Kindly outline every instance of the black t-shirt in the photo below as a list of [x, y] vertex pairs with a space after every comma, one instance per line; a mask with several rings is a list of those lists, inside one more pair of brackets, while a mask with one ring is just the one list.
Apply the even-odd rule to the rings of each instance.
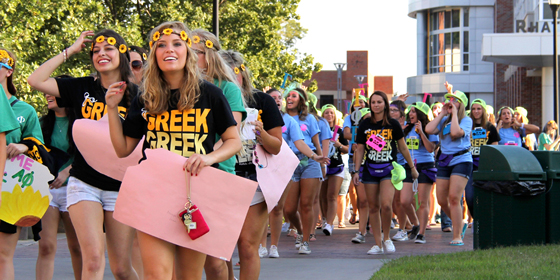
[[[263, 125], [263, 129], [267, 131], [276, 127], [282, 127], [284, 123], [282, 116], [273, 98], [267, 94], [260, 92], [256, 92], [253, 96], [255, 102], [251, 101], [247, 104], [247, 108], [252, 108], [258, 110], [263, 110], [260, 114]], [[253, 163], [253, 152], [255, 148], [256, 142], [252, 140], [243, 141], [243, 156], [237, 155], [237, 162], [235, 168], [236, 171], [245, 172], [252, 174], [256, 173], [255, 165]]]
[[[385, 126], [382, 125], [383, 121], [380, 121], [376, 123], [371, 123], [371, 118], [365, 118], [360, 124], [357, 131], [356, 142], [359, 144], [365, 144], [364, 160], [368, 163], [376, 164], [389, 163], [397, 160], [397, 141], [404, 137], [402, 128], [397, 120], [390, 118], [389, 121], [389, 125]], [[381, 135], [386, 143], [382, 150], [379, 152], [366, 144], [371, 135]]]
[[[83, 78], [60, 79], [56, 79], [59, 92], [61, 97], [56, 99], [59, 107], [68, 107], [73, 109], [76, 115], [76, 119], [80, 119], [84, 118], [98, 121], [106, 114], [105, 94], [107, 90], [100, 85], [93, 77], [81, 77]], [[76, 149], [75, 156], [70, 175], [88, 184], [100, 189], [108, 191], [119, 191], [121, 182], [104, 175], [98, 172], [88, 165], [78, 149]], [[127, 105], [124, 99], [118, 106], [121, 117], [126, 116]], [[131, 98], [137, 95], [138, 89], [135, 85], [129, 83], [128, 87], [131, 93]], [[98, 147], [104, 149], [113, 147]]]
[[[336, 149], [334, 154], [330, 157], [330, 163], [328, 167], [331, 168], [335, 168], [339, 166], [343, 165], [342, 156], [340, 149]], [[343, 145], [348, 145], [348, 140], [344, 138], [343, 131], [340, 127], [337, 129], [338, 141]], [[334, 134], [334, 128], [331, 127], [331, 130]], [[331, 145], [335, 144], [332, 142], [330, 142], [330, 146]]]
[[480, 157], [480, 147], [484, 145], [490, 145], [491, 143], [498, 142], [501, 140], [500, 136], [495, 126], [488, 122], [486, 128], [482, 128], [480, 124], [475, 124], [475, 128], [472, 130], [470, 151], [473, 157]]
[[193, 154], [208, 154], [213, 151], [216, 134], [221, 135], [230, 127], [236, 125], [231, 110], [225, 97], [220, 89], [212, 84], [205, 81], [201, 83], [201, 94], [193, 109], [186, 111], [177, 110], [178, 90], [172, 90], [170, 96], [172, 97], [168, 110], [162, 114], [154, 115], [147, 113], [142, 98], [138, 97], [133, 100], [123, 125], [123, 131], [126, 136], [139, 139], [145, 136], [143, 144], [143, 154], [145, 149], [153, 149], [162, 148], [188, 158]]

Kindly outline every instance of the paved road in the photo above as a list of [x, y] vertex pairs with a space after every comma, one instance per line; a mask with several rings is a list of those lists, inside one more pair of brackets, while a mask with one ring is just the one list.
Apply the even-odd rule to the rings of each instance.
[[[427, 244], [416, 244], [412, 241], [401, 242], [395, 243], [396, 253], [372, 256], [365, 253], [374, 245], [373, 236], [367, 235], [365, 244], [354, 244], [350, 241], [357, 231], [357, 224], [343, 229], [335, 229], [333, 236], [325, 236], [321, 231], [317, 229], [317, 241], [311, 242], [310, 247], [312, 251], [311, 255], [299, 255], [294, 246], [294, 239], [283, 234], [280, 241], [279, 248], [280, 259], [262, 259], [261, 266], [261, 279], [269, 280], [288, 279], [368, 279], [387, 261], [404, 256], [415, 255], [448, 253], [472, 250], [473, 236], [470, 229], [466, 231], [465, 246], [458, 247], [447, 245], [452, 237], [451, 233], [443, 233], [438, 225], [426, 233]], [[35, 279], [35, 265], [38, 249], [37, 243], [29, 240], [19, 241], [14, 260], [15, 265], [16, 279]], [[66, 240], [63, 234], [59, 234], [58, 247], [55, 263], [55, 274], [53, 279], [72, 280], [73, 276]], [[105, 271], [104, 279], [114, 279], [107, 264]], [[237, 251], [232, 258], [234, 262], [238, 262]], [[236, 266], [234, 274], [238, 275], [239, 271]], [[397, 230], [391, 230], [391, 236], [395, 234]]]

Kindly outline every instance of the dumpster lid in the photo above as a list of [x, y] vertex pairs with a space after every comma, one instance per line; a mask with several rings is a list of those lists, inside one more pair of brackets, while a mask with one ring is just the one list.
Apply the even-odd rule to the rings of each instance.
[[546, 180], [546, 174], [543, 170], [538, 160], [527, 150], [523, 148], [515, 146], [497, 145], [485, 145], [480, 147], [480, 153], [479, 168], [474, 180]]

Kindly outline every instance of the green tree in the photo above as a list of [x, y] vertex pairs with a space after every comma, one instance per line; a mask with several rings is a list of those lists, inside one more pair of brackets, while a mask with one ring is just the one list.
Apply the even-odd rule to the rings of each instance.
[[[18, 97], [34, 106], [40, 115], [46, 112], [46, 102], [42, 94], [31, 89], [26, 81], [27, 77], [40, 65], [72, 44], [82, 31], [87, 30], [97, 31], [106, 28], [113, 29], [123, 36], [128, 44], [147, 47], [149, 40], [146, 36], [152, 28], [165, 21], [174, 20], [185, 22], [191, 29], [201, 28], [212, 30], [212, 2], [205, 0], [92, 0], [70, 1], [42, 0], [12, 0], [5, 2], [0, 13], [0, 46], [14, 52], [18, 58], [14, 81], [18, 90]], [[323, 67], [313, 61], [312, 55], [302, 54], [292, 47], [295, 41], [304, 37], [306, 31], [298, 24], [299, 16], [295, 13], [300, 0], [242, 0], [230, 1], [222, 0], [220, 8], [220, 40], [224, 49], [234, 49], [244, 54], [247, 64], [253, 73], [255, 86], [261, 89], [266, 86], [280, 87], [285, 72], [289, 73], [299, 82], [309, 80], [313, 71], [319, 71]], [[90, 64], [89, 52], [84, 51], [70, 59], [58, 68], [53, 75], [68, 74], [78, 77], [88, 75], [94, 70]], [[316, 83], [312, 83], [308, 90], [312, 92], [316, 90]]]

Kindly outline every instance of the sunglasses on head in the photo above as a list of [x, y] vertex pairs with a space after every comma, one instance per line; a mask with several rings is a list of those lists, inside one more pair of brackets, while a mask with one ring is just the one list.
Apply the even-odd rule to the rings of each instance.
[[452, 98], [447, 98], [447, 101], [452, 102], [456, 101], [460, 103], [462, 103], [460, 99], [459, 98], [451, 97]]
[[143, 64], [143, 62], [139, 60], [135, 60], [131, 62], [131, 67], [135, 70], [140, 70], [142, 68]]

